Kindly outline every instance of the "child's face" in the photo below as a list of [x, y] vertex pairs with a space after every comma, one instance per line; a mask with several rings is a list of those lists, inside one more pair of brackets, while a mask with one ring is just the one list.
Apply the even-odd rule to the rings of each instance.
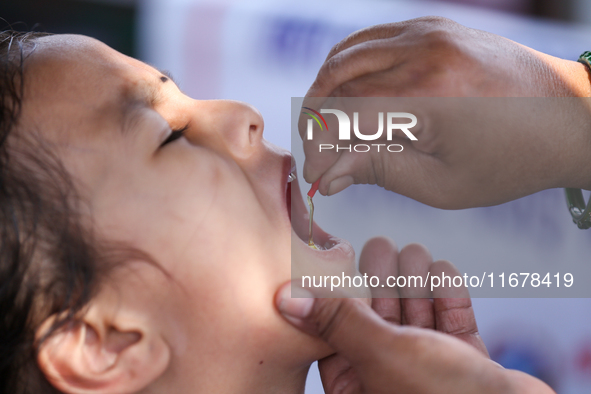
[[[173, 353], [200, 360], [202, 354], [210, 354], [210, 362], [222, 357], [225, 349], [236, 359], [258, 357], [255, 350], [267, 355], [269, 348], [276, 349], [279, 362], [324, 356], [328, 349], [285, 324], [273, 306], [273, 295], [280, 284], [290, 279], [290, 252], [293, 241], [297, 256], [305, 256], [305, 263], [336, 266], [350, 274], [354, 265], [353, 250], [345, 243], [339, 243], [328, 251], [314, 252], [292, 232], [286, 199], [287, 179], [292, 169], [291, 154], [262, 140], [263, 120], [257, 110], [243, 103], [222, 100], [196, 101], [184, 95], [173, 82], [152, 67], [116, 52], [98, 41], [81, 36], [55, 36], [41, 39], [29, 66], [26, 98], [22, 119], [26, 127], [34, 127], [53, 143], [67, 168], [79, 183], [81, 193], [90, 203], [90, 214], [100, 234], [112, 240], [122, 241], [151, 255], [161, 269], [169, 274], [175, 292], [160, 284], [133, 281], [127, 274], [114, 279], [127, 288], [137, 286], [136, 297], [141, 298], [143, 293], [157, 295], [156, 300], [143, 306], [159, 317], [161, 327], [169, 336]], [[174, 129], [184, 129], [184, 136], [164, 144]], [[300, 203], [297, 218], [300, 228], [307, 227]], [[152, 269], [149, 264], [140, 265], [138, 271]]]

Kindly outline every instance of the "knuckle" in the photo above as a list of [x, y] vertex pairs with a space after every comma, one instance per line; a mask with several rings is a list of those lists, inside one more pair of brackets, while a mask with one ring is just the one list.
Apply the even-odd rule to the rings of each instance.
[[460, 45], [456, 34], [448, 29], [444, 28], [435, 28], [423, 34], [424, 49], [438, 56], [431, 56], [430, 59], [439, 61], [442, 59], [436, 59], [443, 55], [444, 55], [443, 60], [450, 60], [449, 54], [456, 54], [460, 53]]
[[399, 24], [397, 23], [384, 23], [380, 24], [374, 25], [358, 30], [347, 37], [346, 41], [368, 41], [373, 40], [378, 38], [382, 38], [390, 36], [396, 29]]
[[324, 87], [330, 84], [334, 76], [336, 71], [341, 67], [341, 63], [337, 57], [333, 56], [325, 61], [321, 67], [317, 75], [316, 79], [317, 80], [313, 83], [319, 87]]
[[352, 33], [352, 34], [346, 37], [346, 38], [332, 46], [326, 58], [327, 61], [342, 50], [340, 49], [344, 47], [346, 43], [354, 33]]
[[428, 26], [449, 26], [458, 25], [458, 23], [448, 18], [440, 16], [425, 16], [423, 17], [417, 18], [416, 21]]
[[353, 45], [355, 45], [351, 43], [357, 43], [371, 40], [380, 35], [381, 32], [390, 28], [388, 27], [394, 24], [380, 24], [371, 26], [355, 31], [347, 36], [342, 40], [333, 46], [327, 56], [327, 60], [343, 50], [348, 48]]
[[327, 78], [333, 75], [337, 71], [343, 67], [343, 63], [341, 61], [341, 56], [333, 56], [325, 62], [322, 68], [323, 74], [324, 72], [324, 77]]
[[367, 32], [371, 30], [374, 27], [368, 27], [355, 31], [351, 33], [332, 47], [328, 54], [327, 59], [328, 59], [351, 46], [353, 42], [357, 42], [360, 37], [367, 35]]
[[438, 328], [445, 333], [456, 336], [469, 334], [470, 335], [475, 334], [478, 332], [474, 315], [472, 308], [462, 308], [458, 307], [440, 312], [438, 318]]
[[460, 48], [461, 38], [458, 34], [458, 32], [460, 25], [455, 22], [443, 17], [428, 17], [418, 24], [418, 28], [423, 46], [426, 49], [433, 51], [437, 54], [448, 51], [456, 51]]

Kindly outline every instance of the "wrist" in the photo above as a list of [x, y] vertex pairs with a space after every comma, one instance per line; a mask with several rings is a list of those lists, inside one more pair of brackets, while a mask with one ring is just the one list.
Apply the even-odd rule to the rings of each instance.
[[575, 97], [591, 97], [591, 73], [588, 66], [578, 61], [572, 61], [564, 60], [565, 64], [567, 83], [569, 83], [573, 92]]
[[549, 63], [552, 74], [552, 81], [549, 88], [554, 92], [547, 95], [549, 96], [568, 97], [591, 97], [591, 74], [588, 67], [584, 64], [577, 61], [567, 60], [546, 55], [544, 61]]
[[564, 59], [549, 55], [531, 48], [518, 44], [524, 51], [528, 53], [527, 59], [529, 59], [525, 71], [531, 74], [535, 78], [529, 80], [531, 85], [529, 86], [530, 94], [523, 95], [526, 97], [591, 97], [591, 74], [586, 65], [579, 62], [575, 59], [571, 60]]

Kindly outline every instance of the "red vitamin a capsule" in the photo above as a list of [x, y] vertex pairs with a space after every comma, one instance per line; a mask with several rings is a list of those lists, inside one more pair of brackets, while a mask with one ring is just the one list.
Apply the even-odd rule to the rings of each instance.
[[307, 194], [310, 198], [315, 197], [314, 196], [318, 189], [321, 178], [320, 178], [312, 184], [311, 188]]

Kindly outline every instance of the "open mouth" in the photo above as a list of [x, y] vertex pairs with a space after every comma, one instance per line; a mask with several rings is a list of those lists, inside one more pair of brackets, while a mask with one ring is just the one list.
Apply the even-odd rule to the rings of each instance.
[[[285, 161], [283, 178], [285, 186], [286, 212], [291, 222], [291, 279], [297, 281], [301, 281], [303, 287], [310, 286], [318, 287], [314, 282], [306, 283], [303, 279], [335, 277], [353, 277], [359, 275], [355, 262], [355, 252], [351, 244], [346, 240], [329, 234], [321, 229], [317, 224], [313, 222], [313, 241], [317, 248], [310, 247], [308, 243], [309, 230], [309, 215], [306, 203], [302, 195], [296, 173], [295, 165], [292, 158], [290, 167]], [[343, 280], [343, 286], [340, 291], [333, 293], [332, 286], [329, 291], [327, 287], [317, 288], [314, 294], [324, 297], [351, 297], [366, 298], [370, 295], [367, 287], [357, 288], [346, 287]], [[285, 224], [285, 217], [282, 222]]]
[[[309, 233], [309, 213], [301, 194], [296, 172], [294, 165], [288, 177], [288, 181], [286, 191], [286, 206], [293, 230], [302, 242], [308, 245]], [[324, 231], [314, 222], [313, 225], [313, 235], [312, 239], [319, 251], [331, 249], [342, 240], [329, 234]]]

